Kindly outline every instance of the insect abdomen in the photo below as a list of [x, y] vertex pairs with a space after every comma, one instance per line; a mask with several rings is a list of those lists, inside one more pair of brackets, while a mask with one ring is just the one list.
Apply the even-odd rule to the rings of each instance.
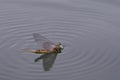
[[47, 50], [36, 50], [32, 53], [40, 54], [49, 53], [49, 51]]

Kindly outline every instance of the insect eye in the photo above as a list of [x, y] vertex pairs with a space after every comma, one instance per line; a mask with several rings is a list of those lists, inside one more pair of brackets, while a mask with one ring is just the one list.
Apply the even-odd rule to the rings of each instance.
[[63, 47], [64, 46], [60, 45], [60, 48], [63, 49]]

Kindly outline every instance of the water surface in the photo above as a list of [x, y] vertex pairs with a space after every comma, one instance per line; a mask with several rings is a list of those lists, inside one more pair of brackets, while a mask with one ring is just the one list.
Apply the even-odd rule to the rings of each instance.
[[[0, 52], [1, 50], [0, 57], [0, 80], [116, 80], [120, 79], [120, 36], [120, 22], [119, 24], [120, 18], [120, 2], [116, 0], [109, 0], [111, 1], [105, 0], [0, 0]], [[58, 55], [54, 65], [51, 71], [45, 72], [42, 67], [42, 62], [34, 63], [34, 59], [40, 55], [24, 52], [20, 49], [33, 49], [38, 48], [33, 38], [32, 33], [38, 33], [46, 37], [56, 43], [59, 42], [63, 43], [65, 46], [63, 53]]]

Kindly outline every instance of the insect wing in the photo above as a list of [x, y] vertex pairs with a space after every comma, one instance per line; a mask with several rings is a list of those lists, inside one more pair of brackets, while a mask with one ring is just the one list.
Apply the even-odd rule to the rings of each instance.
[[37, 62], [42, 59], [45, 58], [46, 54], [42, 54], [42, 55], [38, 57], [33, 61], [36, 62]]
[[56, 47], [56, 45], [50, 42], [46, 42], [44, 43], [43, 44], [43, 48], [51, 51]]
[[53, 53], [51, 54], [45, 54], [45, 57], [43, 59], [43, 67], [45, 71], [49, 71], [50, 69], [50, 67], [51, 69], [55, 61], [57, 54]]
[[52, 45], [56, 45], [53, 43], [51, 43], [53, 42], [49, 40], [43, 36], [37, 33], [33, 33], [33, 36], [39, 47], [39, 48], [50, 49], [54, 46]]

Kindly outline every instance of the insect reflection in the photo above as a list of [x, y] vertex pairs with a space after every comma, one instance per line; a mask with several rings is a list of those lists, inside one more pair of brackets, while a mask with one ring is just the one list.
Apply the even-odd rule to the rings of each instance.
[[51, 69], [53, 65], [58, 54], [62, 52], [63, 48], [63, 46], [60, 42], [57, 44], [54, 43], [43, 36], [41, 36], [41, 35], [37, 33], [33, 33], [33, 37], [39, 46], [43, 48], [35, 50], [27, 50], [30, 52], [37, 54], [42, 54], [42, 55], [34, 60], [36, 62], [37, 62], [42, 59], [43, 61], [43, 67], [45, 71], [49, 71], [50, 69], [50, 67]]

